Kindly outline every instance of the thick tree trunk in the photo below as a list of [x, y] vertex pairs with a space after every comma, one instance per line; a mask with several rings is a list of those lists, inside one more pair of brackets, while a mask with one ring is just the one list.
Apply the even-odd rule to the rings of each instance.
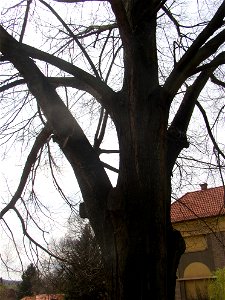
[[[158, 90], [151, 95], [151, 100], [147, 97], [141, 101], [136, 102], [129, 99], [130, 108], [126, 110], [126, 105], [120, 108], [120, 118], [117, 128], [120, 147], [120, 172], [117, 187], [113, 189], [108, 198], [108, 208], [111, 214], [114, 230], [114, 246], [115, 250], [114, 273], [113, 281], [115, 290], [111, 298], [116, 300], [145, 299], [173, 300], [176, 280], [176, 271], [183, 248], [182, 239], [179, 233], [173, 231], [170, 221], [170, 198], [171, 194], [170, 181], [170, 175], [167, 169], [167, 130], [168, 110]], [[132, 105], [136, 106], [134, 111]]]
[[[158, 209], [158, 213], [155, 213], [155, 206], [154, 202], [160, 202], [160, 195], [156, 196], [156, 188], [149, 188], [149, 196], [144, 192], [136, 191], [132, 188], [127, 188], [127, 199], [122, 199], [132, 206], [136, 201], [136, 209], [132, 210], [119, 206], [111, 206], [114, 224], [114, 245], [115, 253], [114, 258], [111, 262], [112, 269], [111, 278], [112, 281], [110, 299], [114, 300], [145, 299], [174, 300], [175, 295], [176, 273], [180, 257], [185, 249], [183, 240], [179, 232], [173, 230], [169, 223], [166, 223], [163, 216], [163, 212]], [[122, 198], [122, 194], [116, 187], [111, 194], [113, 194], [113, 199], [120, 202]], [[158, 194], [162, 194], [160, 188]]]

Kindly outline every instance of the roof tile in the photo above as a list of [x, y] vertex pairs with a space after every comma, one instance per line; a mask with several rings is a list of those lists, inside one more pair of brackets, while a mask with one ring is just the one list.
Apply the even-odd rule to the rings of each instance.
[[210, 188], [204, 190], [189, 192], [176, 201], [172, 203], [171, 208], [171, 219], [172, 223], [201, 218], [216, 216], [225, 214], [225, 207], [224, 190], [224, 186], [220, 187]]

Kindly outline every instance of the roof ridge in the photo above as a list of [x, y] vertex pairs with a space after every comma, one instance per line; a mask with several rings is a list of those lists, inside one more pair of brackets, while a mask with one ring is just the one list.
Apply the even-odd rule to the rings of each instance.
[[185, 193], [184, 195], [175, 201], [171, 205], [171, 215], [172, 221], [181, 221], [188, 220], [205, 217], [215, 216], [219, 214], [225, 215], [224, 196], [224, 186], [217, 186], [219, 187], [214, 187], [207, 189], [190, 192]]
[[225, 186], [220, 186], [216, 187], [211, 187], [204, 190], [199, 190], [186, 192], [186, 193], [172, 203], [172, 204], [176, 202], [177, 201], [179, 201], [187, 195], [190, 194], [202, 192], [206, 192], [210, 190], [215, 189], [224, 188], [225, 190]]

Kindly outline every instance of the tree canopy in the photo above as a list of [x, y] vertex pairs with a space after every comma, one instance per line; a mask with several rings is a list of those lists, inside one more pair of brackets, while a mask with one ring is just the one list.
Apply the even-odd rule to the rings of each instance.
[[[80, 205], [80, 216], [89, 219], [102, 252], [107, 273], [108, 290], [111, 299], [148, 299], [152, 295], [157, 295], [154, 299], [174, 299], [174, 292], [177, 265], [185, 248], [181, 235], [173, 230], [170, 218], [170, 202], [177, 187], [184, 187], [196, 182], [198, 176], [214, 183], [223, 182], [223, 137], [220, 133], [224, 125], [224, 84], [225, 1], [207, 1], [123, 0], [93, 1], [89, 0], [58, 0], [52, 1], [36, 0], [16, 1], [3, 3], [0, 33], [1, 71], [1, 127], [0, 134], [3, 159], [11, 154], [10, 150], [27, 154], [23, 159], [24, 167], [18, 180], [18, 186], [7, 201], [3, 201], [0, 216], [5, 231], [16, 245], [12, 229], [7, 218], [11, 211], [18, 217], [25, 237], [29, 239], [31, 247], [37, 254], [41, 249], [54, 256], [43, 241], [39, 241], [40, 232], [45, 238], [45, 226], [40, 227], [40, 215], [34, 214], [39, 210], [44, 216], [49, 211], [47, 203], [40, 200], [35, 182], [48, 167], [56, 189], [70, 207], [74, 209], [74, 203], [63, 188], [57, 176], [61, 156], [75, 174], [70, 186], [74, 186], [77, 180], [82, 197]], [[105, 154], [118, 155], [118, 164], [110, 165]], [[30, 225], [35, 225], [39, 233], [36, 238], [29, 232]], [[116, 182], [112, 183], [108, 172], [116, 173]], [[115, 140], [111, 138], [112, 131], [117, 134]], [[212, 177], [217, 171], [218, 178]]]

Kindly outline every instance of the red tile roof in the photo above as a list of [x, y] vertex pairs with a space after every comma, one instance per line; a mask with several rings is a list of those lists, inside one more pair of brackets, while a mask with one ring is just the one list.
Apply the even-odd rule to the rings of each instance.
[[213, 188], [208, 188], [204, 190], [201, 190], [193, 192], [188, 192], [178, 200], [171, 204], [171, 220], [174, 224], [174, 222], [178, 222], [200, 218], [216, 216], [225, 214], [224, 195], [224, 187], [217, 187]]

